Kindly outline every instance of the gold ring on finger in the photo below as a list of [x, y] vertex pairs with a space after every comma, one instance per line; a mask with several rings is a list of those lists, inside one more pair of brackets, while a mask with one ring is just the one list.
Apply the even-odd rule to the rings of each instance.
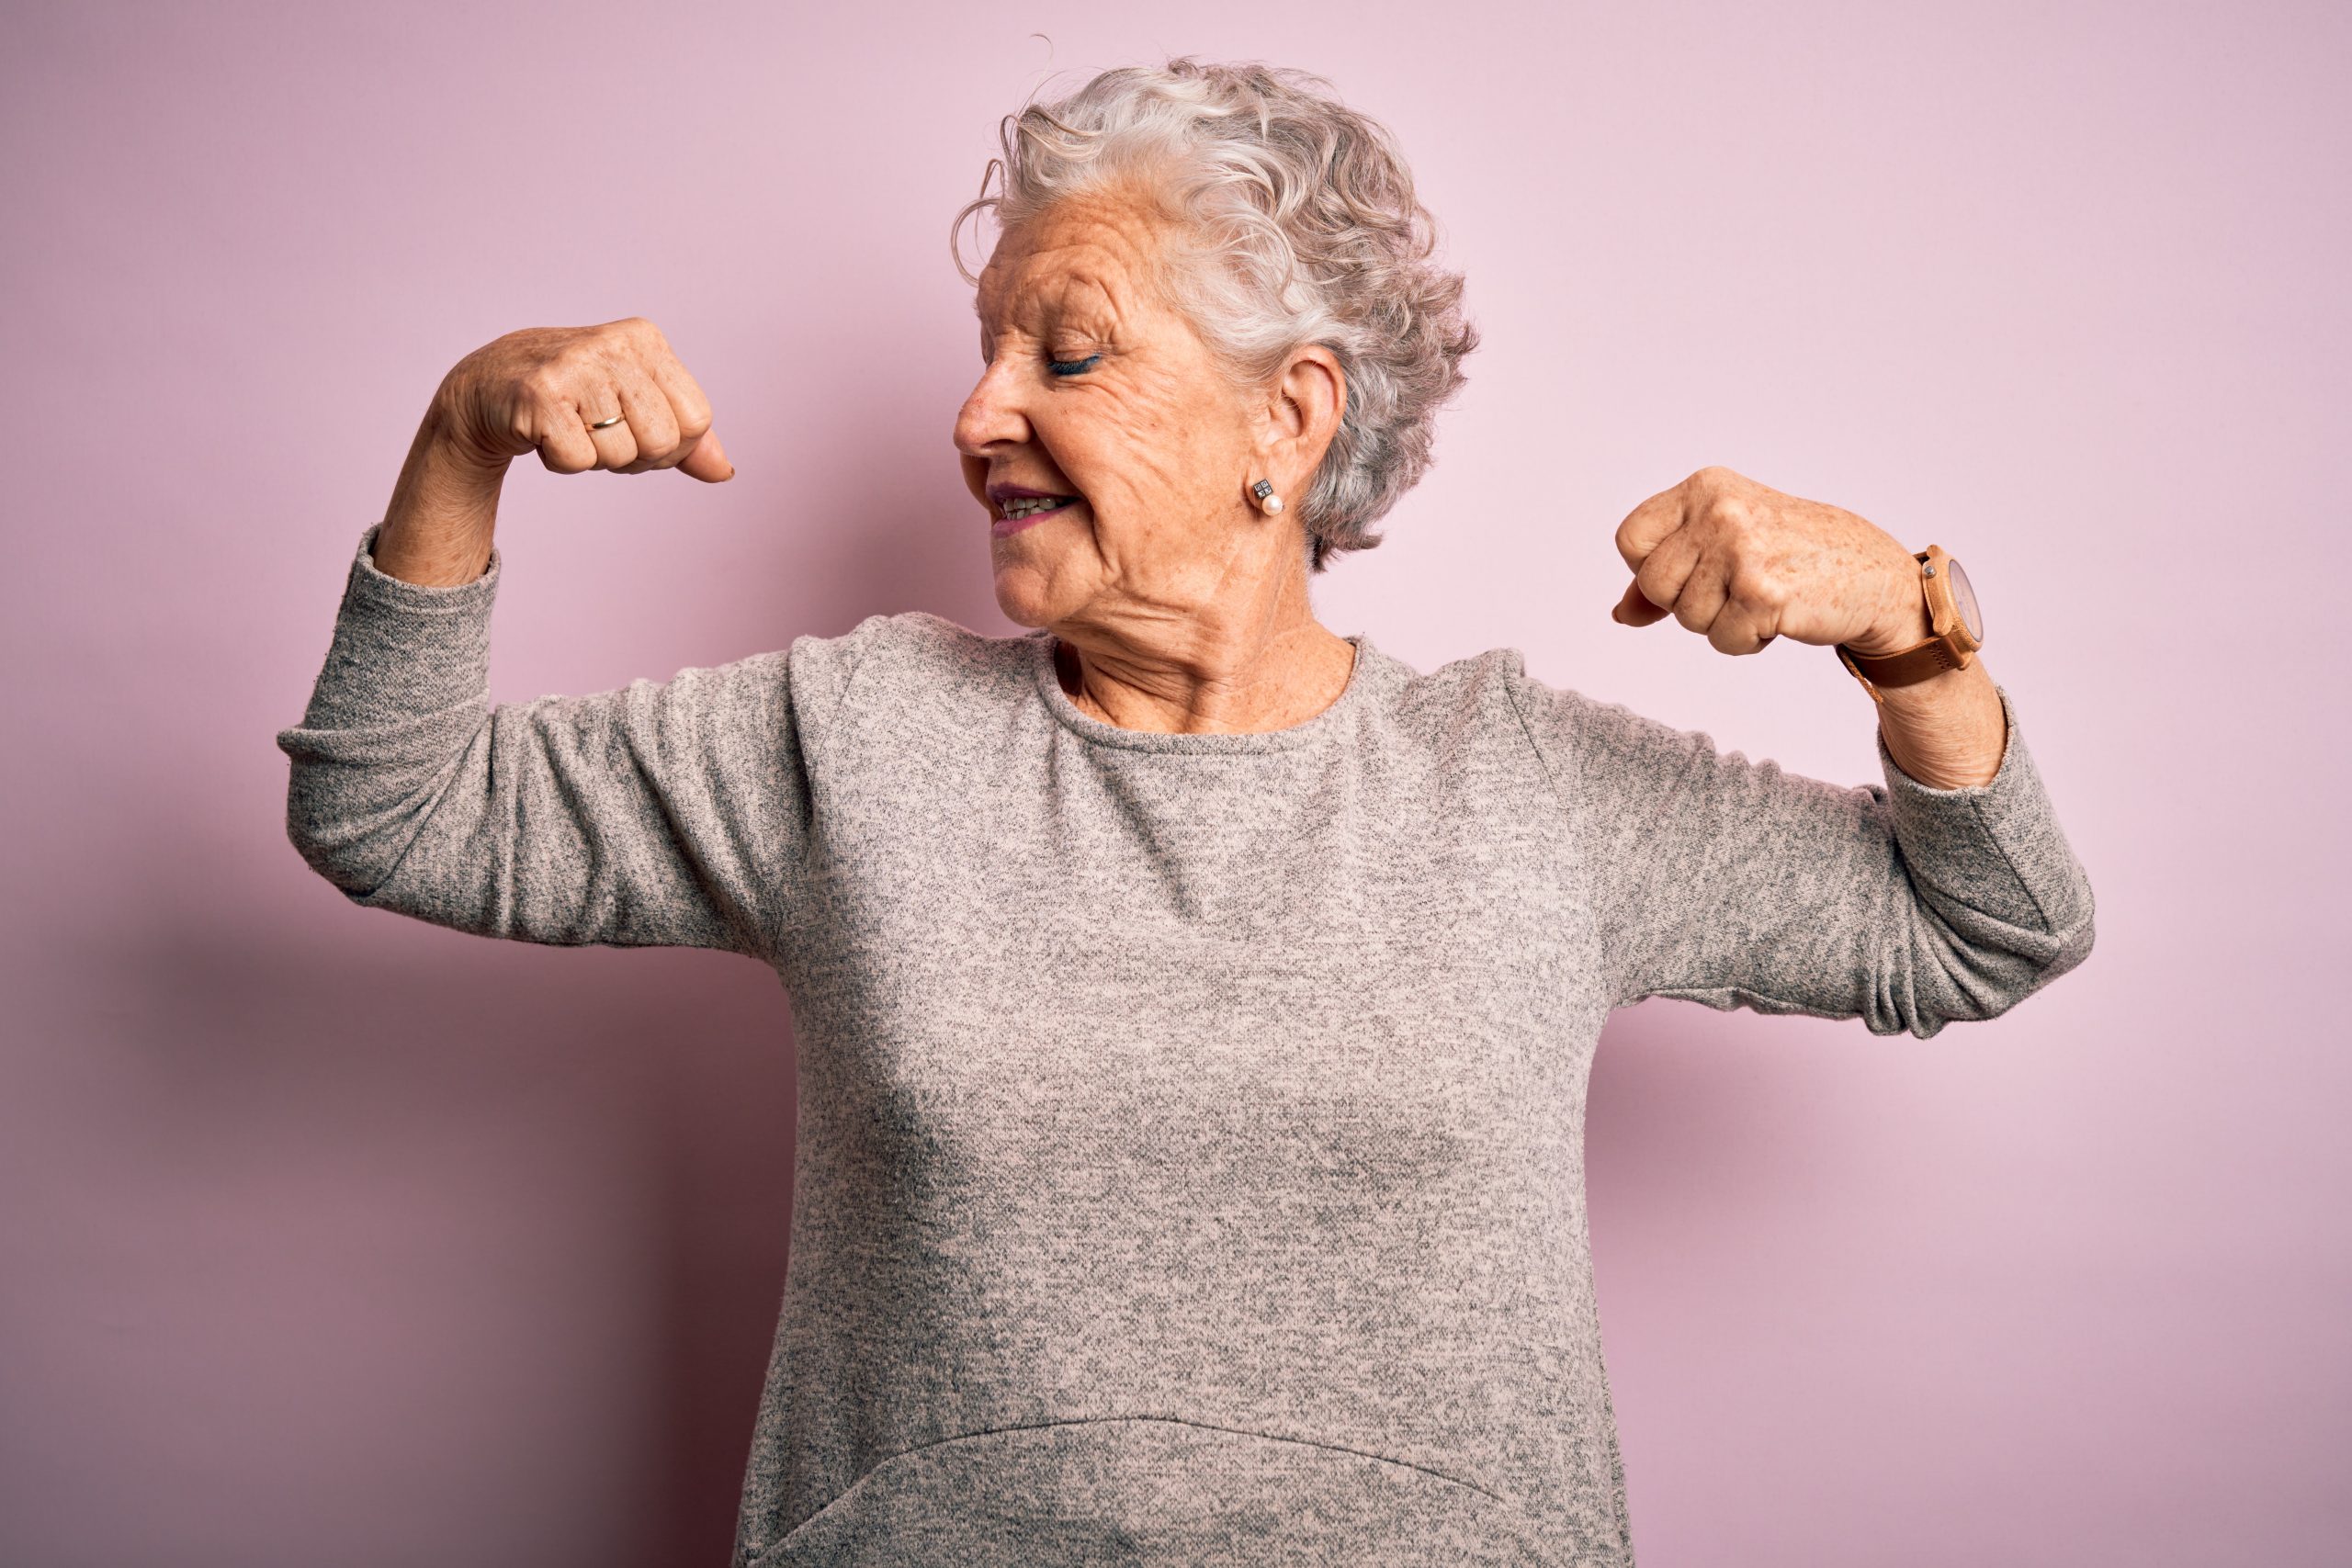
[[593, 431], [605, 429], [617, 424], [622, 422], [624, 414], [616, 413], [611, 417], [592, 423], [587, 428]]

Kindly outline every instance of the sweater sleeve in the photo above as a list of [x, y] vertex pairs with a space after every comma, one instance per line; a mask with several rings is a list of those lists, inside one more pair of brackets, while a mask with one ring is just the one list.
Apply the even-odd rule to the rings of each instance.
[[1569, 819], [1572, 852], [1581, 859], [1616, 1005], [1664, 995], [1721, 1008], [1860, 1018], [1873, 1033], [1932, 1036], [1948, 1021], [1990, 1019], [2081, 963], [2094, 942], [2092, 891], [2058, 824], [2005, 689], [2000, 694], [2009, 729], [1998, 773], [1982, 786], [1933, 789], [1905, 773], [1879, 741], [1885, 786], [1838, 787], [1717, 750], [1710, 739], [1532, 680], [1521, 671], [1511, 691]]
[[360, 538], [322, 669], [300, 725], [278, 732], [276, 744], [291, 759], [287, 810], [288, 835], [307, 863], [353, 901], [476, 934], [556, 945], [702, 946], [774, 960], [776, 940], [798, 897], [809, 807], [806, 767], [808, 718], [831, 715], [854, 671], [859, 637], [798, 638], [788, 649], [598, 694], [493, 705], [488, 694], [489, 625], [503, 563], [495, 549], [482, 577], [453, 587], [411, 584], [374, 566], [375, 524]]

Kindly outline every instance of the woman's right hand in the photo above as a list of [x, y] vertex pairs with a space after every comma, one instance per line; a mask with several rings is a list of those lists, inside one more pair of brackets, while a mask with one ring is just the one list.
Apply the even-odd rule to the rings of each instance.
[[[548, 470], [567, 474], [596, 469], [632, 474], [673, 467], [708, 483], [733, 478], [734, 468], [711, 427], [710, 405], [658, 327], [640, 316], [587, 327], [525, 329], [506, 334], [466, 355], [446, 377], [434, 400], [440, 434], [462, 455], [492, 468], [535, 449]], [[618, 414], [622, 422], [598, 430], [592, 426]]]
[[[570, 474], [599, 468], [628, 474], [673, 467], [708, 483], [732, 479], [735, 469], [710, 427], [710, 408], [700, 389], [651, 321], [634, 317], [587, 328], [526, 329], [506, 334], [464, 356], [445, 377], [418, 431], [372, 549], [373, 563], [383, 573], [420, 585], [455, 585], [475, 581], [488, 569], [500, 491], [510, 461], [535, 449], [548, 470]], [[623, 420], [600, 431], [588, 427], [616, 413]]]

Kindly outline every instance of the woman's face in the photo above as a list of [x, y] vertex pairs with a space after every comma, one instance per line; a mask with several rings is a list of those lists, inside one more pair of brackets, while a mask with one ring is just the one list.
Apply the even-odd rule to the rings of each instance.
[[[1192, 326], [1165, 300], [1159, 285], [1162, 223], [1148, 206], [1121, 191], [1071, 197], [1001, 234], [976, 295], [984, 370], [956, 419], [954, 437], [968, 488], [988, 510], [996, 599], [1015, 625], [1070, 626], [1182, 615], [1233, 593], [1237, 574], [1261, 575], [1279, 549], [1299, 547], [1295, 525], [1259, 514], [1248, 493], [1264, 411], [1228, 386]], [[1006, 487], [1075, 500], [1026, 519], [1003, 517]]]

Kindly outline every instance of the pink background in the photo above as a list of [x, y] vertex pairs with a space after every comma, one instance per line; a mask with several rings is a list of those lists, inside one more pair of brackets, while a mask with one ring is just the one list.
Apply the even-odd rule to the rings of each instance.
[[514, 471], [503, 519], [496, 695], [599, 690], [919, 606], [1005, 633], [947, 435], [978, 355], [945, 227], [1032, 84], [1185, 51], [1314, 68], [1398, 131], [1487, 341], [1387, 544], [1317, 580], [1318, 614], [1422, 667], [1507, 644], [1538, 674], [1841, 782], [1872, 778], [1870, 705], [1824, 650], [1790, 645], [1734, 663], [1677, 626], [1616, 626], [1612, 526], [1641, 499], [1713, 462], [1955, 550], [1984, 594], [1992, 651], [2098, 896], [2098, 948], [2083, 969], [2004, 1019], [1921, 1041], [1660, 1001], [1616, 1018], [1599, 1055], [1589, 1130], [1591, 1221], [1638, 1547], [1645, 1565], [2338, 1562], [2352, 1525], [2346, 1032], [2322, 986], [2346, 952], [2343, 660], [2351, 18], [2340, 6], [12, 6], [4, 63], [6, 781], [5, 1084], [0, 1101], [0, 1560], [15, 1565], [721, 1562], [786, 1264], [793, 1113], [788, 1001], [768, 971], [727, 955], [500, 945], [351, 908], [287, 845], [278, 728], [300, 718], [358, 530], [380, 514], [424, 400], [458, 355], [514, 327], [652, 317], [710, 392], [740, 481]]

